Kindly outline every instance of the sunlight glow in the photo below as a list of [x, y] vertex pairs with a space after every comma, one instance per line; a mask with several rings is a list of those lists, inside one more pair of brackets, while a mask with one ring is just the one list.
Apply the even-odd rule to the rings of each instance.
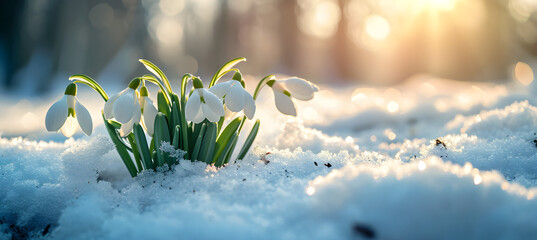
[[425, 2], [429, 8], [434, 9], [440, 10], [447, 11], [453, 10], [455, 6], [455, 0], [425, 0]]
[[310, 186], [308, 186], [306, 190], [306, 194], [310, 196], [312, 196], [316, 191], [316, 189], [314, 187]]
[[169, 16], [173, 16], [181, 12], [185, 7], [185, 2], [181, 0], [160, 0], [159, 5], [161, 11], [165, 14]]
[[418, 164], [418, 169], [421, 171], [425, 170], [427, 166], [425, 162], [422, 160], [420, 160]]
[[166, 19], [159, 22], [156, 28], [156, 34], [159, 41], [166, 44], [175, 44], [180, 43], [183, 37], [183, 28], [181, 24], [174, 20], [168, 19]]
[[393, 131], [392, 129], [387, 129], [384, 131], [384, 135], [387, 137], [388, 137], [389, 140], [394, 140], [397, 136]]
[[519, 82], [525, 86], [529, 85], [533, 82], [534, 78], [534, 73], [532, 69], [527, 63], [521, 62], [517, 62], [515, 66], [513, 74], [515, 79]]
[[335, 34], [341, 17], [341, 12], [338, 4], [332, 0], [320, 0], [316, 1], [299, 1], [300, 10], [298, 18], [298, 25], [301, 31], [307, 34], [320, 38], [329, 38]]
[[33, 129], [41, 123], [35, 114], [31, 112], [28, 112], [22, 116], [22, 126], [27, 129]]
[[478, 184], [482, 183], [482, 177], [478, 174], [477, 173], [474, 177], [474, 184], [476, 185], [480, 185]]
[[398, 103], [394, 101], [390, 101], [387, 105], [387, 111], [391, 113], [394, 113], [398, 111], [399, 109], [399, 105]]
[[387, 20], [384, 18], [378, 15], [372, 15], [367, 18], [365, 22], [365, 30], [368, 35], [372, 38], [376, 40], [383, 40], [387, 38], [390, 33], [390, 26]]

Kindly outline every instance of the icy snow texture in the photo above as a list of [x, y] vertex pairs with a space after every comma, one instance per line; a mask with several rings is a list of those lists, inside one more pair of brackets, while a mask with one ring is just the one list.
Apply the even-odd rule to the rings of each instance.
[[[220, 169], [202, 163], [183, 160], [170, 172], [144, 172], [134, 180], [130, 177], [101, 126], [97, 127], [93, 136], [59, 142], [34, 141], [23, 138], [0, 138], [0, 239], [8, 239], [22, 231], [31, 238], [62, 239], [353, 239], [373, 235], [378, 239], [530, 239], [537, 235], [537, 222], [533, 220], [537, 213], [537, 145], [537, 109], [531, 92], [511, 85], [459, 85], [438, 80], [410, 82], [395, 89], [325, 89], [311, 102], [297, 102], [299, 119], [281, 116], [274, 119], [275, 109], [268, 93], [261, 94], [257, 114], [262, 119], [261, 130], [252, 152], [244, 160]], [[399, 102], [399, 109], [394, 112], [385, 111], [389, 101]], [[183, 153], [164, 144], [162, 149], [181, 158]], [[41, 236], [49, 224], [51, 232]]]

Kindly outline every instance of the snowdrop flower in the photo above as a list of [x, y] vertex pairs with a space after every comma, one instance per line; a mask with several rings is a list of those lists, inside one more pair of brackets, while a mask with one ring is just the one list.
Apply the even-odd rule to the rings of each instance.
[[225, 113], [222, 102], [216, 95], [205, 89], [203, 87], [201, 80], [198, 78], [194, 78], [193, 81], [194, 89], [192, 94], [189, 98], [186, 104], [185, 109], [185, 116], [187, 121], [191, 121], [195, 123], [200, 123], [206, 118], [212, 122], [217, 122]]
[[140, 96], [139, 103], [141, 107], [141, 112], [143, 116], [142, 126], [146, 129], [149, 135], [153, 135], [154, 131], [154, 122], [158, 111], [149, 97], [149, 95], [146, 87], [142, 86], [140, 90]]
[[51, 106], [46, 115], [45, 123], [47, 131], [56, 132], [59, 130], [67, 137], [71, 137], [76, 132], [78, 125], [87, 136], [91, 135], [93, 126], [91, 117], [89, 111], [80, 103], [76, 97], [77, 89], [75, 83], [70, 83], [65, 90], [65, 96]]
[[127, 88], [117, 94], [113, 96], [105, 103], [104, 110], [104, 115], [107, 120], [114, 118], [122, 124], [120, 131], [121, 138], [127, 136], [132, 130], [134, 123], [140, 122], [141, 118], [141, 109], [138, 97], [138, 94], [136, 90], [140, 84], [140, 80], [136, 78], [132, 80]]
[[317, 86], [306, 80], [297, 77], [293, 77], [285, 80], [271, 80], [266, 83], [273, 89], [274, 96], [277, 109], [282, 113], [287, 115], [296, 116], [296, 107], [294, 103], [291, 98], [294, 98], [299, 100], [306, 101], [313, 99], [314, 93], [319, 90]]
[[229, 81], [216, 84], [208, 90], [221, 99], [223, 99], [225, 104], [230, 111], [235, 112], [239, 112], [244, 109], [244, 114], [250, 119], [252, 119], [255, 113], [256, 108], [254, 99], [250, 93], [246, 91], [242, 84], [242, 76], [238, 71], [233, 77], [233, 79]]

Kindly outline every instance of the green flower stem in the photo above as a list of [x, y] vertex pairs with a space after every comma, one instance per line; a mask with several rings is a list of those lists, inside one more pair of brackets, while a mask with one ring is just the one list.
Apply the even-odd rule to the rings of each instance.
[[258, 95], [262, 88], [266, 83], [267, 82], [271, 80], [275, 80], [276, 79], [274, 75], [269, 75], [265, 77], [258, 83], [258, 84], [254, 92], [253, 98], [255, 102], [255, 99], [256, 101]]
[[169, 105], [171, 102], [171, 101], [168, 95], [169, 95], [170, 92], [167, 92], [163, 85], [153, 76], [149, 75], [145, 75], [140, 78], [144, 80], [144, 82], [147, 81], [156, 84], [161, 89], [163, 93], [168, 93], [163, 95], [165, 96], [166, 101]]
[[238, 130], [239, 135], [241, 131], [247, 118], [245, 115], [242, 119], [238, 129]]
[[108, 101], [108, 97], [105, 91], [96, 81], [89, 77], [85, 75], [72, 75], [69, 79], [70, 81], [74, 81], [76, 83], [82, 83], [90, 87], [100, 94], [104, 101]]
[[124, 163], [131, 176], [131, 177], [135, 177], [137, 174], [137, 170], [129, 154], [128, 153], [127, 149], [117, 135], [117, 133], [114, 127], [106, 120], [104, 116], [104, 112], [102, 110], [102, 117], [106, 128], [108, 133], [109, 133], [111, 139], [115, 146], [117, 151]]
[[237, 64], [241, 62], [246, 61], [246, 58], [242, 57], [240, 57], [231, 60], [224, 64], [214, 75], [209, 85], [209, 88], [213, 86], [227, 71], [231, 69]]
[[149, 61], [144, 59], [139, 59], [140, 62], [145, 65], [147, 69], [159, 77], [164, 83], [168, 91], [168, 93], [172, 93], [173, 92], [169, 81], [166, 76], [156, 65]]
[[186, 89], [188, 80], [193, 78], [193, 74], [188, 74], [183, 75], [181, 82], [181, 91], [180, 112], [180, 121], [181, 127], [180, 125], [182, 138], [181, 140], [182, 150], [186, 151], [185, 158], [185, 159], [189, 159], [190, 158], [189, 147], [188, 134], [187, 127], [187, 123], [185, 114], [186, 114], [185, 108], [187, 99], [186, 98]]
[[188, 81], [189, 80], [193, 78], [193, 75], [188, 73], [184, 75], [183, 76], [181, 82], [181, 102], [183, 106], [186, 102], [186, 89]]
[[140, 152], [139, 154], [138, 148], [136, 143], [135, 138], [133, 133], [130, 133], [127, 137], [128, 140], [131, 146], [132, 152], [135, 159], [136, 164], [138, 171], [139, 172], [143, 171], [143, 167], [141, 161]]
[[230, 69], [225, 71], [220, 74], [219, 77], [214, 80], [214, 82], [212, 82], [209, 84], [209, 88], [215, 85], [221, 78], [222, 77], [227, 74], [231, 72], [239, 72], [240, 74], [240, 70], [236, 68], [232, 68]]

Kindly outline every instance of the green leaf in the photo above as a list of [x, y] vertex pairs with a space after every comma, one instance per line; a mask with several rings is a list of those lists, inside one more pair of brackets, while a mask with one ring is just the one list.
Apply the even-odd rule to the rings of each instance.
[[122, 124], [116, 121], [112, 120], [107, 120], [110, 125], [116, 129], [120, 129]]
[[233, 132], [229, 140], [221, 153], [218, 157], [215, 163], [216, 168], [217, 167], [220, 167], [224, 165], [226, 157], [231, 149], [232, 149], [235, 141], [238, 135], [238, 133], [237, 132]]
[[135, 159], [136, 165], [138, 169], [138, 172], [140, 172], [144, 169], [143, 168], [141, 161], [140, 155], [138, 151], [137, 145], [135, 141], [134, 136], [131, 132], [127, 137], [128, 140], [131, 146], [132, 152]]
[[165, 98], [163, 92], [159, 90], [157, 95], [157, 99], [158, 111], [162, 113], [168, 117], [170, 116], [170, 107]]
[[157, 162], [159, 167], [164, 165], [164, 164], [168, 159], [168, 154], [161, 151], [160, 148], [162, 144], [162, 142], [167, 141], [165, 142], [170, 142], [169, 130], [166, 117], [163, 113], [159, 112], [156, 117], [155, 121], [154, 130], [155, 150], [157, 153]]
[[[151, 153], [154, 151], [155, 151], [155, 140], [154, 136], [151, 138], [150, 147], [149, 149]], [[154, 158], [153, 159], [156, 164], [156, 160], [158, 159]]]
[[221, 117], [219, 121], [218, 122], [218, 129], [217, 133], [221, 133], [220, 132], [222, 129], [225, 119], [224, 117]]
[[237, 144], [239, 138], [237, 137], [235, 138], [234, 138], [233, 142], [231, 146], [231, 147], [227, 153], [225, 158], [224, 160], [224, 164], [227, 164], [229, 161], [234, 151]]
[[191, 158], [189, 158], [193, 161], [197, 160], [199, 153], [203, 140], [204, 135], [206, 130], [206, 124], [202, 124], [198, 133], [197, 134], [197, 138], [195, 142], [195, 144], [192, 151]]
[[135, 166], [127, 150], [127, 149], [122, 143], [118, 136], [114, 127], [105, 119], [104, 114], [105, 113], [102, 113], [102, 117], [106, 128], [112, 141], [115, 146], [117, 151], [128, 170], [131, 176], [131, 177], [135, 177], [137, 175], [137, 171]]
[[133, 130], [136, 142], [137, 147], [141, 157], [144, 169], [154, 169], [154, 164], [153, 164], [151, 156], [150, 151], [148, 148], [147, 141], [143, 129], [138, 123], [134, 123]]
[[164, 82], [169, 93], [173, 92], [170, 84], [167, 78], [163, 72], [163, 71], [159, 69], [156, 65], [149, 61], [144, 59], [139, 59], [140, 62], [152, 73], [158, 77]]
[[242, 160], [245, 156], [246, 154], [249, 150], [251, 146], [255, 139], [259, 129], [260, 124], [260, 120], [258, 119], [253, 126], [251, 131], [241, 149], [237, 158], [238, 160]]
[[242, 57], [240, 57], [231, 60], [223, 65], [214, 75], [209, 85], [209, 88], [213, 86], [226, 72], [232, 68], [237, 64], [241, 62], [246, 61], [246, 58]]
[[237, 117], [229, 123], [225, 129], [222, 132], [218, 138], [215, 149], [214, 156], [212, 161], [214, 162], [222, 155], [225, 148], [233, 134], [234, 133], [236, 133], [239, 127], [242, 120], [242, 117]]
[[180, 135], [180, 127], [181, 126], [177, 125], [176, 124], [175, 129], [172, 140], [172, 145], [177, 149], [179, 149], [180, 139], [181, 138]]
[[181, 125], [180, 122], [181, 121], [180, 117], [180, 113], [179, 100], [176, 94], [171, 94], [172, 96], [172, 102], [170, 114], [170, 119], [169, 123], [171, 132], [171, 138], [174, 139], [175, 137], [175, 126], [179, 126]]
[[215, 123], [209, 122], [203, 138], [202, 144], [198, 158], [199, 160], [207, 163], [210, 164], [213, 162], [213, 158], [212, 158], [214, 150], [216, 138], [216, 133], [217, 127]]

